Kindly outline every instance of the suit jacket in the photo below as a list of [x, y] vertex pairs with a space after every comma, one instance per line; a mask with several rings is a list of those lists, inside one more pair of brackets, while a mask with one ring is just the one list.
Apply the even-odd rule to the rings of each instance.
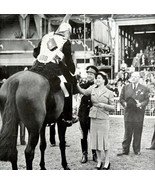
[[[86, 90], [85, 91], [85, 95], [91, 95], [91, 99], [93, 106], [90, 108], [89, 117], [94, 118], [106, 120], [109, 119], [109, 113], [110, 111], [114, 111], [115, 106], [114, 105], [114, 97], [113, 92], [108, 89], [104, 86], [100, 87], [98, 87], [95, 85], [92, 86]], [[104, 107], [98, 107], [93, 105], [96, 103], [104, 103]]]
[[125, 109], [124, 118], [125, 121], [132, 122], [143, 122], [144, 118], [145, 109], [149, 101], [149, 91], [147, 87], [141, 84], [138, 84], [137, 88], [134, 90], [131, 82], [130, 84], [123, 86], [120, 97], [120, 102], [123, 107], [125, 107], [125, 103], [129, 97], [131, 97], [136, 100], [137, 100], [141, 103], [141, 107], [139, 108], [136, 107], [136, 108], [130, 106], [129, 108], [128, 105]]

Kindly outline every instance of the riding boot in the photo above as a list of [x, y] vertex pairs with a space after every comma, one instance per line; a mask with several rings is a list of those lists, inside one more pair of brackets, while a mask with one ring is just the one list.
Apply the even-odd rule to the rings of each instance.
[[76, 76], [73, 76], [73, 82], [72, 80], [73, 90], [73, 95], [80, 93], [79, 92], [79, 91], [77, 87], [77, 80]]
[[67, 83], [65, 83], [65, 85], [69, 93], [69, 97], [65, 97], [64, 107], [62, 117], [64, 124], [65, 122], [67, 127], [73, 126], [72, 125], [72, 88], [71, 84]]
[[81, 143], [82, 153], [83, 155], [82, 156], [81, 163], [86, 163], [88, 160], [88, 152], [87, 145], [87, 141], [86, 141], [83, 139], [81, 139]]

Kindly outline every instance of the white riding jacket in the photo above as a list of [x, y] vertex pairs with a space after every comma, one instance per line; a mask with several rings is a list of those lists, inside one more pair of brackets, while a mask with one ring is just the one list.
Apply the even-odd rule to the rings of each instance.
[[[63, 55], [62, 50], [63, 46], [67, 40], [66, 38], [59, 35], [55, 35], [54, 32], [49, 32], [51, 33], [46, 34], [42, 39], [40, 51], [40, 53], [37, 58], [38, 61], [42, 63], [46, 63], [45, 64], [49, 62], [57, 63], [58, 64], [60, 60], [62, 60], [64, 56], [64, 53]], [[48, 48], [56, 48], [52, 51]]]

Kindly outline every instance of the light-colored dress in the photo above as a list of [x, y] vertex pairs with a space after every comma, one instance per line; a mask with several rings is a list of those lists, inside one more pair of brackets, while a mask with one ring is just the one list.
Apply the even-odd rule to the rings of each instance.
[[[104, 86], [100, 86], [98, 87], [95, 85], [94, 85], [89, 88], [85, 90], [84, 94], [87, 95], [91, 95], [91, 100], [93, 105], [90, 110], [89, 115], [89, 116], [91, 119], [90, 135], [91, 145], [91, 149], [102, 150], [108, 150], [109, 148], [109, 127], [110, 129], [109, 120], [109, 113], [110, 111], [114, 111], [114, 99], [113, 92], [108, 89]], [[94, 105], [97, 103], [103, 103], [104, 105], [105, 106], [101, 107]]]

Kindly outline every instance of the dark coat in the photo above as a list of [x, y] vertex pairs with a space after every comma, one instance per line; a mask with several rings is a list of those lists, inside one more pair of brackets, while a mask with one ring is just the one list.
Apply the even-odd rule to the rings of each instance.
[[[149, 101], [149, 91], [147, 87], [140, 84], [138, 84], [137, 88], [134, 90], [132, 86], [132, 83], [129, 84], [124, 86], [123, 86], [120, 97], [120, 102], [123, 107], [125, 107], [125, 102], [127, 103], [127, 107], [125, 108], [124, 119], [125, 121], [132, 122], [143, 122], [144, 119], [145, 109]], [[141, 104], [141, 108], [138, 108], [134, 106], [134, 103], [132, 100], [132, 97], [134, 100], [138, 100]], [[131, 98], [129, 98], [130, 96]], [[132, 104], [133, 106], [131, 106]]]
[[62, 73], [64, 76], [67, 82], [71, 83], [72, 84], [76, 84], [76, 80], [71, 74], [71, 73], [74, 74], [75, 72], [75, 65], [72, 59], [71, 48], [71, 42], [68, 40], [67, 40], [64, 45], [62, 49], [63, 54], [64, 52], [64, 57], [63, 62], [60, 62], [59, 64], [60, 70], [61, 68]]
[[[84, 122], [89, 123], [90, 121], [89, 115], [89, 111], [92, 106], [91, 100], [91, 96], [87, 96], [83, 95], [81, 99], [81, 102], [79, 108], [78, 117], [79, 115], [79, 120], [80, 122]], [[86, 83], [79, 85], [82, 87], [80, 88], [86, 89], [92, 85], [94, 84], [90, 82], [86, 82]]]
[[65, 58], [64, 56], [64, 60], [63, 58], [64, 62], [68, 68], [68, 69], [73, 75], [75, 72], [75, 66], [72, 59], [71, 48], [71, 42], [68, 40], [67, 40], [64, 45], [62, 49], [62, 53], [63, 51]]
[[152, 149], [155, 149], [155, 125], [154, 128], [154, 132], [152, 137], [151, 146]]

